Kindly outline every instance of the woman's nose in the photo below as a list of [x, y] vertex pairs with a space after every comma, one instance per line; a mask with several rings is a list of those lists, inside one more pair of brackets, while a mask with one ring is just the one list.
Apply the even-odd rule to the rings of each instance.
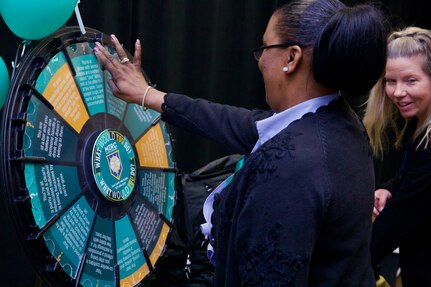
[[394, 96], [398, 97], [402, 97], [406, 95], [407, 93], [407, 92], [404, 86], [402, 85], [396, 85], [395, 89], [393, 95], [394, 93]]

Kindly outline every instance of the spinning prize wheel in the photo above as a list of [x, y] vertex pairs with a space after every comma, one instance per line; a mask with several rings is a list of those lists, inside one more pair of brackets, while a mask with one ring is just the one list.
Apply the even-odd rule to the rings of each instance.
[[[92, 51], [96, 41], [110, 47], [110, 38], [98, 31], [89, 28], [84, 36], [77, 27], [67, 27], [40, 41], [29, 45], [13, 75], [8, 99], [4, 108], [1, 131], [1, 179], [8, 208], [22, 245], [37, 271], [48, 286], [136, 286], [151, 273], [164, 249], [171, 225], [175, 194], [174, 187], [175, 171], [170, 137], [158, 113], [151, 110], [143, 111], [139, 105], [129, 104], [113, 96], [107, 83], [111, 75], [102, 68]], [[118, 58], [113, 49], [108, 49]]]

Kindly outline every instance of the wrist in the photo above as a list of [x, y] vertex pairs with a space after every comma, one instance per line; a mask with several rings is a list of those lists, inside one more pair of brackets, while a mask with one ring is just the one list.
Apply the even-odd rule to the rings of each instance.
[[141, 105], [144, 110], [151, 109], [161, 113], [162, 111], [162, 106], [164, 102], [164, 97], [167, 93], [160, 91], [153, 87], [149, 86], [145, 89], [144, 93], [141, 98]]
[[145, 104], [145, 102], [147, 98], [148, 94], [151, 89], [153, 89], [153, 87], [149, 85], [148, 85], [141, 99], [141, 106], [145, 112], [148, 108]]

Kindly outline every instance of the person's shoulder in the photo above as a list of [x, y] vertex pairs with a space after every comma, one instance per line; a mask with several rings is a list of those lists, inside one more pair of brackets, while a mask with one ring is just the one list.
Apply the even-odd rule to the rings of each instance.
[[410, 149], [411, 149], [415, 159], [418, 160], [426, 160], [431, 161], [431, 143], [428, 143], [426, 146], [425, 142], [421, 142], [421, 140], [426, 140], [421, 137], [422, 138], [418, 138], [414, 141], [413, 145], [410, 145]]
[[274, 113], [274, 112], [270, 110], [258, 109], [252, 109], [251, 111], [254, 121], [258, 121], [271, 117]]
[[254, 152], [253, 158], [255, 158], [254, 167], [256, 169], [277, 169], [284, 170], [288, 169], [292, 171], [292, 167], [298, 171], [301, 170], [308, 169], [318, 161], [322, 160], [322, 139], [316, 128], [309, 127], [307, 122], [304, 125], [290, 126], [284, 129]]

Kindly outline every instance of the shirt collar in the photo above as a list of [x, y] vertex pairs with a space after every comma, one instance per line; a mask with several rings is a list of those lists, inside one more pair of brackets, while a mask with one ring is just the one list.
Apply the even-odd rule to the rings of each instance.
[[301, 103], [279, 113], [275, 113], [270, 117], [256, 122], [256, 126], [258, 131], [259, 137], [252, 151], [253, 152], [257, 149], [267, 141], [276, 135], [285, 128], [289, 126], [292, 122], [300, 118], [307, 113], [315, 113], [319, 107], [328, 105], [332, 101], [340, 96], [337, 92], [336, 94], [332, 94], [314, 98]]

